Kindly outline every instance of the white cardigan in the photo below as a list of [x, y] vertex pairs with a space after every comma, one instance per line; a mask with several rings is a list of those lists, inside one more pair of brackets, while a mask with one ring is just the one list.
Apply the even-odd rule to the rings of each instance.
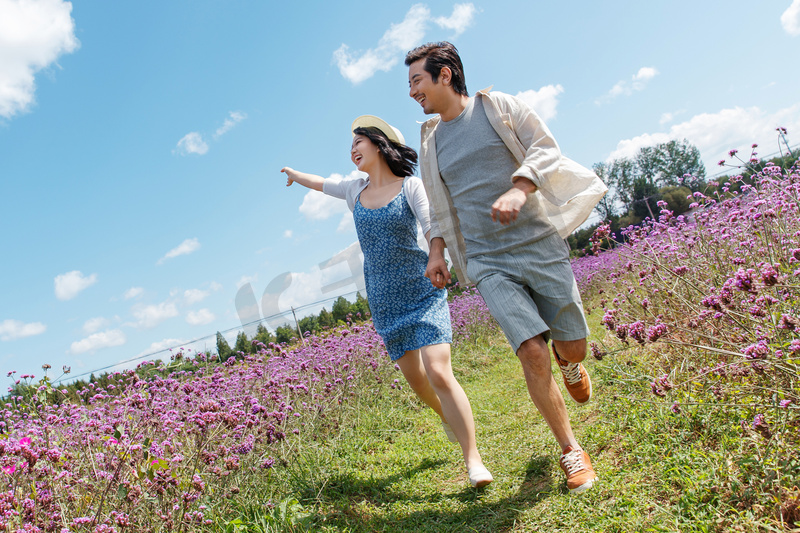
[[[427, 235], [431, 228], [429, 205], [427, 196], [421, 178], [414, 176], [404, 178], [403, 189], [407, 202], [421, 227], [423, 235]], [[368, 177], [359, 177], [352, 179], [347, 179], [335, 177], [325, 178], [323, 185], [323, 193], [341, 199], [345, 199], [350, 210], [354, 210], [356, 201], [359, 195], [369, 183]]]

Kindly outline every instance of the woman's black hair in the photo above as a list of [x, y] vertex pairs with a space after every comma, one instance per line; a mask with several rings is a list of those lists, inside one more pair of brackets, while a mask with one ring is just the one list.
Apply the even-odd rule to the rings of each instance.
[[391, 140], [379, 129], [375, 127], [359, 127], [353, 130], [354, 134], [366, 136], [377, 147], [384, 158], [393, 174], [400, 177], [412, 176], [418, 160], [418, 156], [415, 150], [403, 144], [398, 143]]

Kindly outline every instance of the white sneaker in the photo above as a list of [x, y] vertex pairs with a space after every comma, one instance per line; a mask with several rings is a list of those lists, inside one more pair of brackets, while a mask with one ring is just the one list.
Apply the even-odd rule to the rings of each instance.
[[472, 487], [477, 488], [482, 488], [489, 484], [493, 481], [493, 477], [489, 471], [483, 466], [478, 466], [469, 469], [468, 472], [469, 480]]

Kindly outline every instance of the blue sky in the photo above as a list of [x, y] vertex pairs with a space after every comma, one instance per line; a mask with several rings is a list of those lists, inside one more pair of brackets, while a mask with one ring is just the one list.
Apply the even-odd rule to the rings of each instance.
[[359, 263], [352, 220], [344, 204], [295, 186], [287, 189], [279, 168], [287, 166], [325, 176], [351, 174], [349, 125], [358, 114], [377, 114], [402, 130], [410, 146], [417, 148], [422, 110], [409, 98], [404, 53], [422, 42], [446, 39], [454, 42], [462, 54], [470, 93], [488, 86], [526, 99], [546, 121], [566, 155], [587, 166], [672, 138], [686, 138], [700, 148], [710, 176], [730, 149], [758, 143], [763, 156], [778, 150], [775, 127], [787, 127], [792, 147], [800, 141], [800, 74], [795, 64], [800, 48], [800, 0], [701, 2], [692, 1], [610, 2], [477, 1], [470, 3], [185, 1], [124, 3], [47, 0], [0, 0], [0, 251], [0, 370], [41, 375], [41, 365], [71, 366], [71, 377], [134, 359], [116, 368], [135, 365], [142, 356], [168, 347], [213, 348], [214, 339], [188, 343], [276, 312], [289, 312], [268, 322], [273, 326], [288, 321], [293, 306], [303, 314], [320, 310], [317, 302], [355, 291]]

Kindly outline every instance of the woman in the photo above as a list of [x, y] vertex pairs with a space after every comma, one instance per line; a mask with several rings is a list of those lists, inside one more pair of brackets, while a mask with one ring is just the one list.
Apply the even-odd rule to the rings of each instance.
[[424, 275], [428, 255], [417, 245], [417, 220], [428, 239], [430, 227], [428, 203], [421, 180], [412, 174], [417, 161], [417, 152], [405, 145], [402, 133], [377, 117], [365, 115], [354, 120], [351, 161], [369, 177], [346, 180], [303, 173], [288, 167], [281, 169], [287, 176], [287, 187], [295, 183], [346, 200], [353, 213], [359, 241], [365, 258], [364, 267], [367, 296], [376, 329], [381, 336], [391, 358], [400, 368], [409, 384], [418, 396], [439, 415], [449, 440], [460, 443], [472, 487], [484, 487], [494, 478], [483, 464], [476, 446], [474, 423], [469, 400], [452, 373], [450, 347], [452, 333], [445, 289], [436, 289]]

